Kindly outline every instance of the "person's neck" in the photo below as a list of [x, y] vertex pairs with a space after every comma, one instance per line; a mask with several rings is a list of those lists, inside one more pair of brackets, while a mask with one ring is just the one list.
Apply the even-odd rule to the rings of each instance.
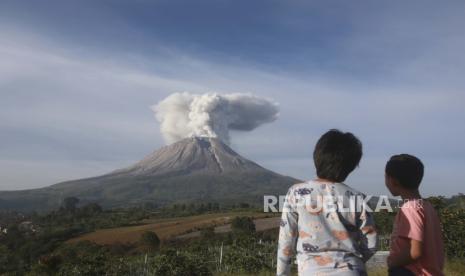
[[403, 200], [410, 200], [421, 199], [421, 196], [418, 190], [405, 190], [403, 191], [402, 191], [401, 195], [400, 195]]

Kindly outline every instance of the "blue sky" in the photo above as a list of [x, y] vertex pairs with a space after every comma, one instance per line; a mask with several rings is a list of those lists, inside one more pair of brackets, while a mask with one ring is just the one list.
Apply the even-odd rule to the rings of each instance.
[[311, 156], [314, 144], [324, 131], [334, 127], [354, 132], [364, 143], [364, 157], [359, 167], [346, 182], [367, 193], [386, 193], [383, 177], [384, 162], [393, 154], [404, 152], [418, 155], [427, 167], [423, 185], [424, 195], [441, 194], [448, 195], [464, 192], [465, 164], [464, 128], [465, 74], [465, 1], [228, 1], [224, 0], [208, 1], [2, 1], [0, 9], [0, 190], [22, 189], [46, 186], [60, 181], [96, 175], [131, 164], [164, 144], [158, 125], [149, 107], [172, 93], [186, 91], [194, 93], [216, 92], [223, 93], [243, 92], [271, 98], [280, 104], [280, 119], [248, 133], [232, 133], [232, 147], [238, 152], [264, 166], [281, 173], [307, 179], [315, 176]]

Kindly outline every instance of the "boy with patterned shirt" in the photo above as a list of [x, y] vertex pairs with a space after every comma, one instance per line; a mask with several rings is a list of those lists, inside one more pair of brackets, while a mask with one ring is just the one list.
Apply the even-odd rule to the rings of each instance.
[[351, 276], [366, 275], [365, 263], [375, 252], [377, 248], [377, 236], [372, 215], [368, 211], [364, 201], [364, 195], [343, 183], [346, 178], [358, 165], [362, 155], [362, 144], [352, 133], [346, 133], [336, 130], [330, 130], [321, 137], [314, 148], [314, 161], [317, 173], [317, 179], [293, 185], [288, 191], [283, 208], [278, 247], [277, 275], [290, 275], [291, 257], [296, 254], [299, 275], [344, 275]]

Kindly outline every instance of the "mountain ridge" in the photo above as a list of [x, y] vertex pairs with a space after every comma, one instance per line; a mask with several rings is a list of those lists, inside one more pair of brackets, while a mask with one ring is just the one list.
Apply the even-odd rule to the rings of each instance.
[[156, 150], [131, 166], [113, 171], [103, 175], [57, 183], [47, 187], [29, 190], [0, 192], [0, 209], [33, 210], [48, 210], [56, 208], [60, 205], [63, 198], [71, 196], [78, 197], [82, 203], [91, 202], [96, 202], [105, 207], [125, 207], [143, 204], [149, 202], [164, 205], [176, 202], [191, 202], [200, 200], [227, 203], [241, 202], [256, 203], [263, 202], [263, 195], [267, 194], [284, 195], [289, 186], [300, 181], [291, 177], [281, 175], [265, 168], [252, 161], [241, 156], [219, 139], [206, 137], [190, 137], [160, 148]]

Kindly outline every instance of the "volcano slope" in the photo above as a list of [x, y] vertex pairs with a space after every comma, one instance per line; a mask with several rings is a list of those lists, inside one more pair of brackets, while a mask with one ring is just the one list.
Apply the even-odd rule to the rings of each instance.
[[96, 202], [107, 208], [139, 206], [146, 203], [154, 204], [161, 206], [172, 203], [211, 202], [216, 202], [224, 204], [241, 203], [262, 204], [264, 195], [284, 195], [288, 187], [301, 181], [291, 177], [284, 176], [264, 168], [238, 154], [220, 140], [215, 138], [201, 137], [190, 137], [160, 148], [132, 166], [114, 171], [101, 176], [63, 182], [43, 188], [18, 191], [6, 191], [0, 192], [0, 209], [7, 209], [23, 211], [43, 211], [56, 208], [61, 205], [64, 198], [73, 196], [79, 198], [81, 203]]

